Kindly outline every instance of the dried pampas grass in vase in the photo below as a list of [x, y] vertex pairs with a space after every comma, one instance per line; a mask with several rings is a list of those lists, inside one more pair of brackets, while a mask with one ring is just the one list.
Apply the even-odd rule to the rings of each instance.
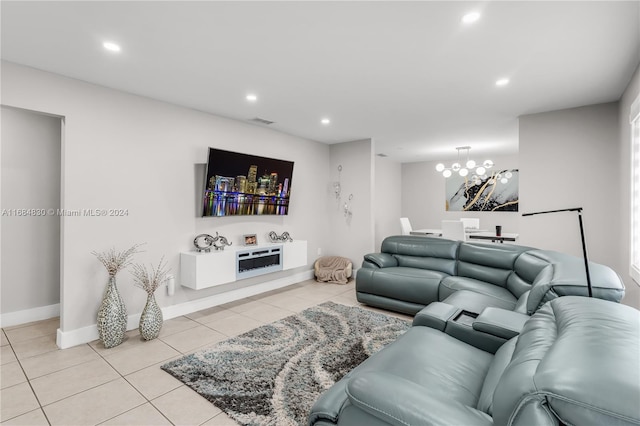
[[167, 264], [163, 256], [156, 267], [152, 266], [149, 271], [146, 266], [139, 264], [134, 264], [131, 272], [134, 278], [134, 284], [144, 290], [147, 294], [147, 301], [140, 318], [139, 328], [140, 334], [145, 340], [150, 340], [155, 339], [159, 335], [163, 322], [163, 317], [162, 312], [155, 299], [154, 291], [166, 280], [168, 273]]
[[100, 262], [104, 265], [107, 270], [109, 277], [115, 277], [118, 272], [131, 265], [134, 254], [139, 253], [140, 244], [136, 244], [124, 251], [119, 252], [112, 248], [104, 252], [99, 252], [93, 251], [90, 253], [97, 257]]
[[124, 339], [126, 331], [127, 321], [127, 313], [125, 304], [117, 288], [116, 281], [116, 276], [118, 272], [128, 267], [132, 262], [134, 254], [138, 253], [140, 245], [136, 244], [124, 251], [116, 251], [115, 247], [104, 252], [91, 251], [106, 268], [109, 277], [109, 281], [104, 293], [100, 307], [97, 314], [97, 326], [100, 339], [106, 348], [110, 348], [119, 345]]

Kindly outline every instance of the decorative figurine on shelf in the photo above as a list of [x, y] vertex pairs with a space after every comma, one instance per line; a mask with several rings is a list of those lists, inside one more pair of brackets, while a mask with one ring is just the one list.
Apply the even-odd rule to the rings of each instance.
[[275, 243], [278, 242], [292, 242], [293, 240], [289, 233], [287, 231], [283, 232], [283, 234], [279, 236], [278, 235], [275, 231], [271, 231], [268, 235], [271, 242]]
[[213, 245], [215, 241], [214, 237], [208, 234], [200, 234], [194, 238], [194, 245], [198, 252], [210, 252]]
[[213, 241], [213, 247], [217, 250], [224, 250], [225, 246], [229, 246], [233, 244], [227, 240], [227, 238], [223, 236], [219, 236], [217, 232], [216, 231], [216, 236]]
[[195, 237], [194, 241], [194, 245], [198, 252], [210, 252], [212, 247], [216, 250], [224, 250], [225, 247], [233, 244], [225, 237], [219, 235], [217, 231], [215, 237], [208, 234], [201, 234]]

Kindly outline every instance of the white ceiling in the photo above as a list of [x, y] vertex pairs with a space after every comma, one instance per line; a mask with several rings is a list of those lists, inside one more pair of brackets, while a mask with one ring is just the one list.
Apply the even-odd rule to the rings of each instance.
[[[640, 60], [640, 1], [534, 2], [408, 2], [390, 1], [368, 2], [214, 2], [210, 1], [74, 2], [1, 2], [1, 51], [3, 59], [117, 89], [244, 121], [258, 117], [276, 122], [268, 127], [321, 142], [334, 143], [372, 137], [377, 151], [402, 162], [455, 158], [457, 146], [471, 145], [471, 157], [517, 153], [517, 119], [519, 115], [618, 100]], [[464, 26], [460, 17], [471, 11], [481, 12], [480, 21]], [[120, 44], [123, 50], [116, 55], [101, 48], [106, 39]], [[508, 76], [511, 84], [497, 88], [494, 82]], [[257, 93], [258, 101], [252, 104], [245, 100], [246, 93]], [[319, 122], [323, 116], [333, 120], [328, 127]]]

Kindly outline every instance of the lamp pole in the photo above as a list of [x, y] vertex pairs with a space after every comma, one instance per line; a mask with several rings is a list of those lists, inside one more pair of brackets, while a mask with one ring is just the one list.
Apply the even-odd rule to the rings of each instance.
[[582, 207], [575, 207], [577, 208], [572, 208], [553, 210], [537, 212], [527, 213], [523, 213], [522, 216], [529, 216], [541, 214], [555, 213], [560, 212], [573, 211], [577, 211], [578, 215], [581, 238], [582, 247], [583, 251], [583, 256], [585, 265], [585, 269], [587, 281], [588, 292], [588, 296], [592, 298], [592, 287], [591, 283], [589, 267], [588, 262], [588, 257], [586, 243], [584, 234], [584, 230], [582, 218]]

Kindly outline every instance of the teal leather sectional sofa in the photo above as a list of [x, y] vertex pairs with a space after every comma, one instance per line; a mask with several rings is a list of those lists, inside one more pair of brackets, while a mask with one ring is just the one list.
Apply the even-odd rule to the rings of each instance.
[[308, 419], [311, 426], [349, 425], [353, 426], [502, 425], [526, 426], [593, 425], [640, 425], [640, 312], [625, 305], [594, 298], [568, 296], [552, 299], [531, 316], [505, 311], [526, 318], [518, 335], [507, 341], [494, 353], [480, 349], [443, 331], [415, 323], [406, 333], [362, 363], [328, 390], [315, 402]]
[[[573, 295], [587, 295], [585, 267], [583, 259], [557, 252], [514, 245], [461, 242], [438, 238], [415, 236], [390, 236], [382, 242], [380, 253], [366, 254], [356, 277], [356, 296], [360, 303], [413, 315], [432, 302], [444, 302], [471, 312], [480, 313], [485, 307], [494, 307], [524, 313], [530, 315], [546, 302], [560, 296]], [[619, 276], [609, 267], [590, 262], [590, 272], [594, 297], [618, 302], [624, 297], [624, 285]]]
[[561, 253], [512, 245], [467, 243], [436, 238], [393, 236], [383, 240], [381, 253], [367, 254], [356, 278], [357, 299], [362, 303], [415, 315], [412, 327], [395, 341], [362, 363], [320, 396], [309, 414], [309, 426], [509, 425], [526, 426], [595, 425], [640, 425], [640, 311], [618, 303], [624, 295], [624, 286], [618, 275], [607, 266], [590, 263], [594, 299], [587, 296], [584, 260]]

